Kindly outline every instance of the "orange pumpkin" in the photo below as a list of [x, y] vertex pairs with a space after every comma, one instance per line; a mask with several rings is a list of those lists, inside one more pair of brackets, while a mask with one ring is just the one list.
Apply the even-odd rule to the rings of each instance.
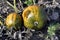
[[20, 28], [22, 25], [22, 19], [20, 15], [16, 13], [10, 13], [7, 17], [5, 21], [5, 23], [8, 29], [11, 29], [9, 28], [14, 27], [16, 30], [16, 28]]
[[44, 24], [46, 21], [46, 17], [45, 13], [42, 12], [44, 12], [42, 7], [40, 7], [36, 5], [31, 5], [33, 6], [29, 6], [24, 10], [22, 15], [24, 22], [25, 27], [31, 29], [41, 29], [44, 25]]

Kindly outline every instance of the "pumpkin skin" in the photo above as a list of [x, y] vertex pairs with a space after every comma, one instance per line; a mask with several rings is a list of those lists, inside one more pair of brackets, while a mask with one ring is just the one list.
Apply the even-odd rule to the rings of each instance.
[[29, 29], [37, 29], [37, 30], [42, 28], [43, 27], [45, 22], [46, 22], [46, 16], [43, 12], [42, 8], [40, 8], [40, 7], [36, 5], [31, 5], [33, 6], [29, 6], [24, 10], [22, 15], [24, 22], [25, 27]]
[[10, 13], [7, 17], [5, 21], [5, 23], [8, 29], [11, 29], [9, 28], [14, 27], [16, 29], [21, 27], [22, 25], [22, 17], [18, 14], [14, 12], [15, 13]]

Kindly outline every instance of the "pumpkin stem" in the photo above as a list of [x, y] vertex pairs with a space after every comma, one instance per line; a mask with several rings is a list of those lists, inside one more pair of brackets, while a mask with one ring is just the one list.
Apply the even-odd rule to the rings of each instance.
[[14, 9], [17, 14], [16, 2], [16, 0], [14, 0]]

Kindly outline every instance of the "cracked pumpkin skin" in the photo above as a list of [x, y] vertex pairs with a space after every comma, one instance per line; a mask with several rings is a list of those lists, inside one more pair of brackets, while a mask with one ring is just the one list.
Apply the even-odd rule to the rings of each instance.
[[40, 7], [36, 5], [31, 5], [33, 6], [28, 6], [23, 12], [22, 16], [24, 21], [24, 25], [26, 28], [33, 29], [37, 29], [37, 30], [42, 28], [44, 25], [46, 21], [46, 16], [43, 12], [42, 8], [40, 8]]
[[8, 29], [11, 29], [9, 28], [14, 27], [16, 29], [21, 27], [22, 25], [22, 19], [20, 15], [14, 12], [12, 13], [10, 13], [7, 17], [5, 21], [5, 23]]

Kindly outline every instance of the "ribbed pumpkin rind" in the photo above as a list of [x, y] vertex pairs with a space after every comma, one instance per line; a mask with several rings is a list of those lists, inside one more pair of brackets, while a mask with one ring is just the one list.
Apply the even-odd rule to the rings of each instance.
[[5, 23], [8, 29], [12, 28], [10, 27], [15, 27], [16, 30], [16, 27], [19, 27], [17, 26], [21, 27], [22, 25], [22, 19], [20, 15], [14, 12], [15, 13], [10, 13], [7, 17], [5, 21]]
[[[46, 16], [41, 12], [41, 8], [39, 6], [35, 5], [31, 6], [30, 6], [26, 8], [23, 12], [22, 16], [24, 21], [24, 24], [26, 28], [35, 29], [41, 29], [43, 27], [45, 20], [45, 18]], [[28, 18], [28, 14], [32, 13], [30, 14], [33, 14], [33, 18], [32, 16], [29, 20]], [[37, 26], [34, 26], [34, 23], [35, 21], [39, 23], [38, 24]], [[31, 12], [29, 13], [27, 12]], [[33, 20], [33, 21], [32, 22], [32, 20]], [[44, 17], [44, 16], [45, 16], [45, 17]]]

